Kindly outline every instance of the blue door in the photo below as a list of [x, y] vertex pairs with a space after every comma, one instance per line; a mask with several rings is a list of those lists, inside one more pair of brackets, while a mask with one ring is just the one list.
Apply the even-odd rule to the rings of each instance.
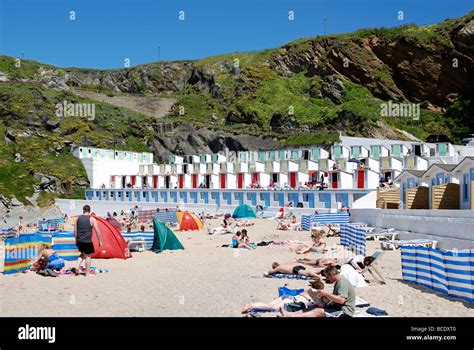
[[309, 208], [313, 208], [315, 207], [314, 198], [314, 193], [308, 193], [308, 206]]
[[256, 206], [257, 204], [257, 197], [255, 192], [252, 192], [251, 195], [251, 202], [253, 206]]
[[284, 197], [284, 193], [282, 192], [281, 192], [278, 194], [279, 198], [278, 196], [279, 205], [280, 207], [284, 207], [284, 201], [285, 201]]
[[270, 193], [264, 193], [264, 202], [266, 207], [270, 206]]

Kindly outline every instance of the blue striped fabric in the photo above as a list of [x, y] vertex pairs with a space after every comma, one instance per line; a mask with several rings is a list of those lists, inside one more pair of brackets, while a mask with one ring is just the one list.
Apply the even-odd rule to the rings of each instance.
[[303, 215], [301, 221], [301, 228], [305, 231], [309, 231], [313, 225], [313, 224], [318, 223], [319, 225], [328, 224], [338, 224], [340, 225], [349, 223], [349, 216], [347, 212], [340, 212], [336, 213], [321, 213], [309, 215]]
[[74, 232], [58, 231], [54, 232], [42, 231], [38, 231], [37, 233], [42, 236], [47, 237], [52, 237], [52, 249], [56, 251], [60, 257], [67, 261], [76, 261], [79, 256], [79, 252], [77, 247], [75, 243], [75, 239]]
[[155, 212], [154, 217], [159, 220], [165, 223], [169, 222], [173, 223], [177, 223], [178, 222], [177, 215], [177, 211], [175, 210], [171, 210], [173, 211], [165, 211]]
[[37, 234], [23, 234], [18, 237], [7, 238], [5, 239], [4, 264], [4, 274], [12, 274], [28, 270], [31, 266], [31, 259], [37, 257], [39, 248], [42, 243], [46, 243], [51, 244], [51, 238], [42, 236]]
[[362, 227], [349, 224], [342, 224], [340, 234], [340, 244], [346, 247], [355, 253], [359, 255], [366, 255], [366, 229]]
[[402, 266], [402, 277], [404, 281], [416, 283], [445, 294], [466, 300], [470, 302], [474, 302], [474, 250], [454, 251], [443, 251], [435, 249], [417, 246], [402, 246], [401, 250]]
[[64, 224], [64, 218], [54, 218], [56, 219], [52, 219], [42, 220], [38, 221], [38, 226], [40, 230], [48, 231], [51, 227], [52, 230], [58, 230], [59, 225]]
[[127, 240], [144, 240], [146, 245], [146, 249], [148, 250], [152, 248], [154, 236], [154, 232], [121, 232], [122, 236]]
[[309, 231], [314, 223], [316, 223], [316, 216], [314, 215], [302, 215], [301, 222], [301, 226], [302, 230], [307, 231]]

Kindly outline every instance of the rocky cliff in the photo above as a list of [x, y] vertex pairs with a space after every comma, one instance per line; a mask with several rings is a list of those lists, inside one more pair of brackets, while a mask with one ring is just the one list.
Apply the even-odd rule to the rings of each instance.
[[[404, 130], [422, 139], [432, 132], [445, 133], [456, 143], [465, 133], [474, 131], [472, 96], [474, 81], [474, 13], [429, 26], [419, 27], [412, 25], [386, 29], [370, 29], [339, 35], [301, 39], [278, 48], [258, 52], [223, 55], [196, 61], [158, 62], [124, 69], [100, 70], [56, 67], [32, 61], [22, 61], [19, 68], [14, 58], [0, 56], [0, 131], [5, 137], [0, 152], [0, 191], [5, 197], [47, 202], [51, 195], [81, 196], [80, 188], [87, 185], [84, 169], [69, 153], [71, 144], [154, 152], [156, 160], [165, 160], [169, 154], [215, 152], [225, 150], [272, 149], [286, 145], [329, 143], [336, 140], [339, 132], [354, 136], [402, 138]], [[421, 107], [421, 120], [405, 118], [385, 118], [380, 115], [380, 104], [388, 101], [420, 103]], [[55, 105], [65, 101], [76, 103], [93, 103], [96, 107], [96, 119], [59, 117], [55, 113]]]

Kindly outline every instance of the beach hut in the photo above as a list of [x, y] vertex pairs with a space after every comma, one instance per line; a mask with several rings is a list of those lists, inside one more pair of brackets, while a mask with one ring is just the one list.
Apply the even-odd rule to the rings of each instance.
[[427, 170], [428, 168], [428, 160], [420, 156], [414, 155], [406, 155], [404, 158], [404, 169], [407, 170]]
[[239, 172], [237, 175], [237, 188], [240, 189], [246, 188], [251, 182], [251, 174], [247, 172]]
[[256, 214], [253, 208], [246, 204], [241, 204], [243, 205], [239, 205], [234, 211], [232, 217], [235, 218], [256, 218]]
[[353, 173], [351, 173], [341, 170], [332, 170], [334, 171], [329, 171], [329, 182], [330, 188], [335, 189], [341, 188], [344, 189], [352, 189], [353, 187]]
[[386, 146], [380, 145], [371, 145], [370, 148], [370, 156], [375, 159], [379, 159], [381, 157], [386, 157], [390, 155], [390, 151]]
[[200, 185], [203, 184], [204, 179], [202, 174], [191, 174], [191, 187], [194, 188], [199, 188]]
[[359, 168], [361, 169], [356, 170], [356, 184], [355, 188], [362, 189], [374, 189], [378, 187], [380, 179], [379, 173], [378, 171], [374, 171], [370, 169], [364, 168], [366, 169]]
[[331, 147], [331, 157], [334, 161], [335, 160], [343, 158], [347, 158], [346, 159], [350, 158], [350, 152], [349, 148], [340, 144], [337, 144]]
[[404, 144], [391, 144], [391, 150], [390, 155], [394, 157], [404, 157], [404, 156], [409, 154], [410, 151], [409, 151], [408, 147]]
[[474, 157], [465, 157], [456, 167], [453, 171], [459, 178], [461, 182], [461, 203], [460, 205], [462, 209], [474, 209]]
[[220, 188], [223, 189], [236, 189], [237, 182], [236, 177], [236, 175], [231, 173], [221, 173], [220, 175], [219, 173], [220, 183]]
[[187, 212], [177, 212], [177, 217], [180, 230], [186, 231], [189, 230], [201, 230], [204, 226], [201, 220], [194, 214], [186, 211]]
[[126, 259], [132, 257], [128, 249], [128, 245], [118, 229], [113, 225], [105, 219], [94, 215], [92, 215], [96, 220], [101, 234], [102, 246], [99, 246], [97, 236], [93, 235], [92, 239], [93, 239], [94, 248], [95, 252], [92, 256], [92, 258], [115, 258]]
[[185, 249], [181, 243], [171, 228], [170, 228], [164, 223], [156, 219], [153, 220], [154, 231], [154, 235], [153, 244], [151, 250], [156, 253], [158, 253], [164, 250], [176, 250]]
[[359, 159], [362, 158], [367, 158], [369, 155], [369, 151], [366, 147], [358, 145], [353, 145], [355, 146], [351, 146], [350, 151], [350, 157], [353, 158]]

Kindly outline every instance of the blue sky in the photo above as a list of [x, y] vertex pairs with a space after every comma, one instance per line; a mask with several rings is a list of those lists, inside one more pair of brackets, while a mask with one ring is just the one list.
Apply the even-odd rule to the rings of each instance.
[[[161, 60], [195, 59], [213, 55], [241, 51], [252, 51], [276, 47], [299, 38], [323, 34], [323, 17], [327, 16], [327, 33], [332, 34], [352, 31], [360, 28], [379, 27], [390, 27], [408, 23], [429, 24], [464, 15], [474, 8], [472, 0], [160, 0], [0, 0], [0, 54], [31, 59], [63, 67], [115, 68], [123, 67], [124, 59], [129, 57], [132, 66], [158, 60], [158, 44]], [[68, 15], [71, 10], [76, 12], [76, 21], [70, 21]], [[404, 21], [397, 20], [398, 10], [404, 11]], [[288, 11], [294, 11], [296, 18], [292, 21], [288, 20]], [[185, 13], [185, 21], [179, 21], [178, 15], [182, 9]]]

